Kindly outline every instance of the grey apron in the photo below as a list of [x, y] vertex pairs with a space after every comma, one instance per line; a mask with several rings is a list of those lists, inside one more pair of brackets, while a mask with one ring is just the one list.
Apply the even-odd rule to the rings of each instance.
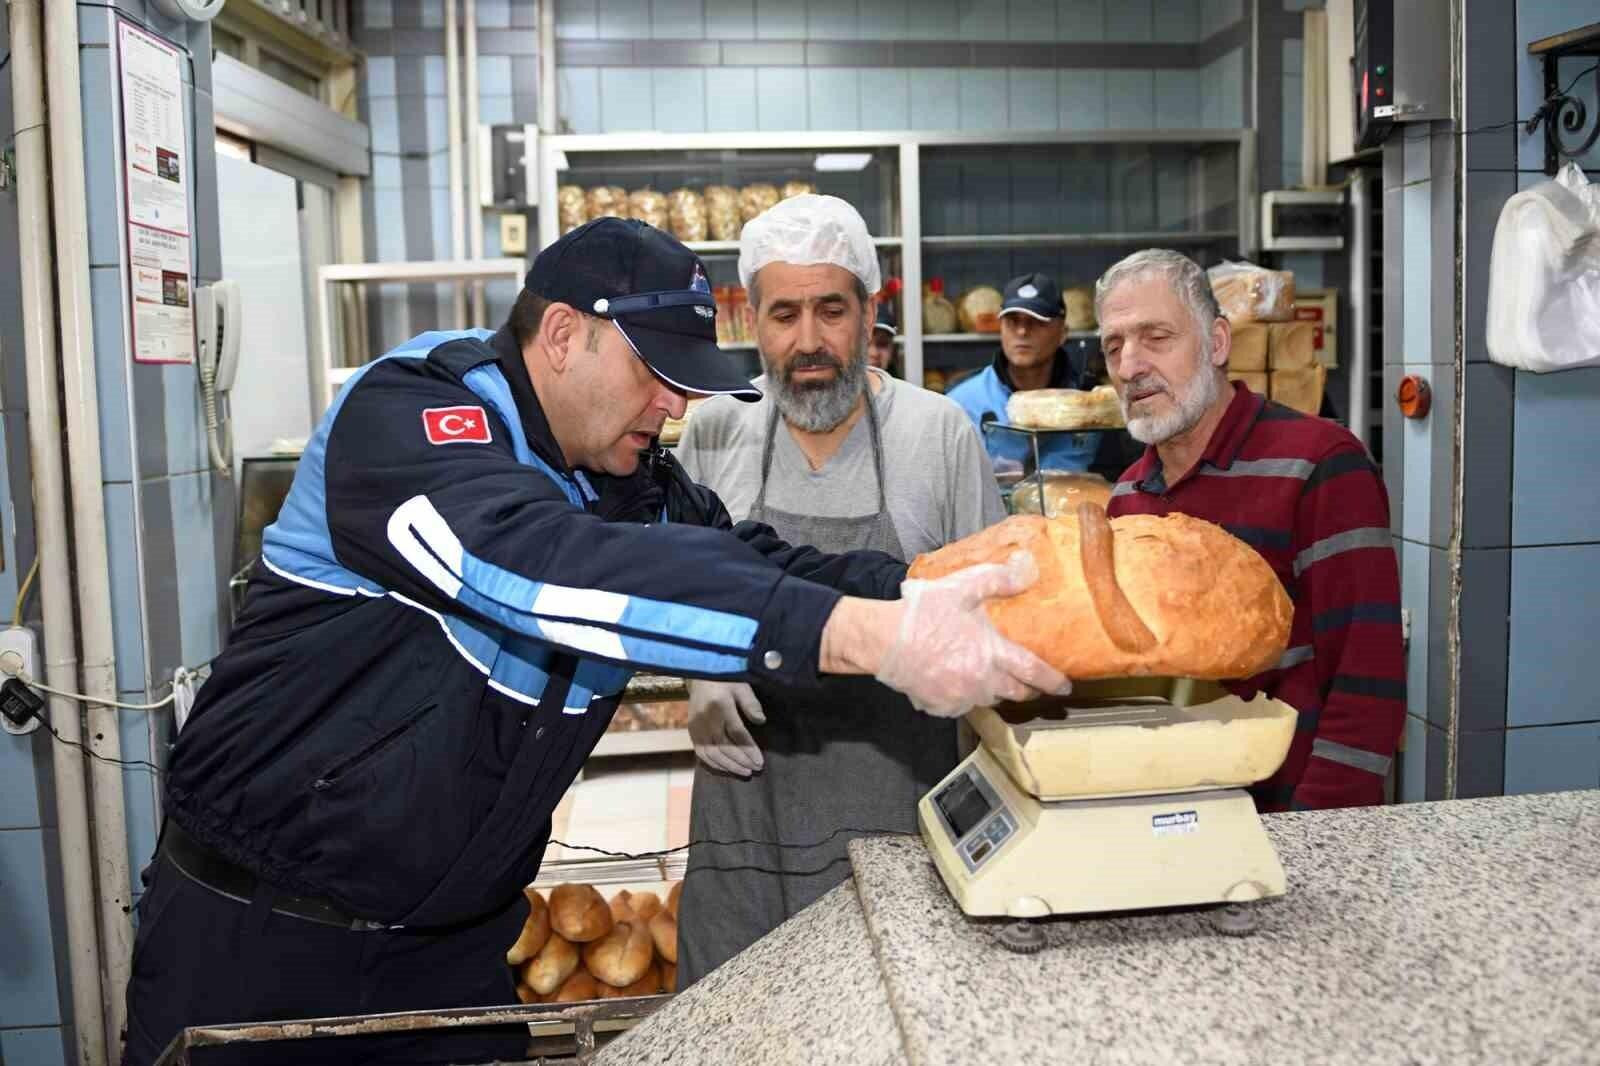
[[[915, 832], [917, 801], [956, 764], [956, 721], [923, 716], [901, 695], [868, 678], [828, 678], [818, 691], [785, 691], [754, 685], [767, 717], [766, 725], [746, 724], [765, 756], [764, 770], [745, 780], [695, 764], [690, 839], [803, 843], [820, 840], [840, 827]], [[851, 876], [845, 842], [860, 833], [842, 833], [816, 848], [782, 849], [763, 844], [701, 845], [690, 850], [679, 916], [679, 990], [687, 987]], [[874, 399], [869, 391], [867, 409], [878, 488], [877, 513], [841, 518], [789, 513], [766, 505], [766, 496], [778, 425], [776, 406], [768, 422], [759, 493], [749, 519], [769, 523], [786, 541], [835, 553], [871, 548], [905, 559], [887, 508], [881, 435]]]

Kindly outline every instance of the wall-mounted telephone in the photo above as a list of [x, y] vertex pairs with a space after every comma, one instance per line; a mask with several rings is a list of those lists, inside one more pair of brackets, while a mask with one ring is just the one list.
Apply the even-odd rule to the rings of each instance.
[[195, 321], [197, 338], [196, 361], [206, 421], [208, 441], [213, 466], [224, 476], [232, 476], [231, 444], [225, 450], [221, 440], [225, 434], [226, 414], [218, 415], [223, 402], [218, 396], [231, 390], [236, 374], [243, 323], [240, 314], [240, 294], [237, 282], [224, 280], [195, 289]]

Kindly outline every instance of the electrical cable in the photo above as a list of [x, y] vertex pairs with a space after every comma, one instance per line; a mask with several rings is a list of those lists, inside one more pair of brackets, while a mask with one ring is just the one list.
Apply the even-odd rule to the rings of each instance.
[[93, 759], [111, 765], [144, 769], [157, 774], [161, 773], [161, 768], [145, 760], [129, 760], [117, 759], [98, 754], [82, 743], [62, 737], [42, 715], [35, 715], [43, 727], [57, 741], [70, 747], [77, 748]]
[[[1531, 127], [1539, 121], [1549, 121], [1549, 111], [1570, 95], [1572, 90], [1582, 78], [1600, 69], [1600, 62], [1576, 74], [1564, 89], [1546, 98], [1539, 109], [1533, 116], [1462, 130], [1451, 129], [1439, 131], [1431, 135], [1432, 137], [1455, 136], [1464, 137], [1502, 130], [1515, 127]], [[1534, 129], [1530, 128], [1526, 131], [1532, 133]]]
[[700, 846], [730, 846], [755, 845], [787, 850], [810, 850], [826, 845], [842, 834], [851, 833], [875, 835], [910, 836], [916, 835], [903, 830], [875, 827], [842, 826], [835, 829], [824, 837], [812, 842], [789, 842], [751, 838], [741, 838], [725, 840], [712, 838], [697, 838], [675, 847], [660, 850], [634, 853], [617, 851], [587, 845], [570, 844], [552, 837], [548, 843], [573, 850], [593, 852], [607, 857], [630, 860], [643, 860], [664, 857]]
[[15, 603], [12, 623], [13, 627], [21, 627], [23, 612], [27, 596], [37, 575], [39, 564], [39, 557], [36, 552], [34, 560], [18, 592]]

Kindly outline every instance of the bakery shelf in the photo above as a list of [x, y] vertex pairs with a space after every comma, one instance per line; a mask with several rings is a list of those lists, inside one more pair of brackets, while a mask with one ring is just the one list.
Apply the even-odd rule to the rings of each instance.
[[[925, 334], [922, 339], [926, 343], [986, 343], [999, 344], [1000, 333], [967, 333]], [[1069, 331], [1065, 337], [1070, 340], [1091, 340], [1099, 338], [1097, 331]]]
[[591, 758], [681, 752], [691, 752], [693, 748], [687, 729], [673, 728], [669, 729], [653, 729], [628, 732], [606, 732], [591, 753]]
[[1128, 245], [1186, 245], [1207, 244], [1235, 240], [1240, 236], [1238, 230], [1170, 231], [1157, 230], [1083, 233], [1044, 233], [953, 235], [927, 235], [921, 238], [925, 250], [975, 250], [1041, 247], [1114, 247]]
[[[728, 241], [697, 241], [685, 242], [686, 247], [703, 257], [738, 256], [740, 249], [740, 242], [736, 240]], [[877, 249], [892, 250], [901, 248], [903, 243], [900, 237], [876, 237], [872, 240]]]

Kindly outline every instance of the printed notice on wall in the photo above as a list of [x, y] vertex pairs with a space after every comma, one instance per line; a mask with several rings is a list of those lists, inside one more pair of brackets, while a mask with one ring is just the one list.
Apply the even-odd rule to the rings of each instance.
[[185, 138], [181, 53], [173, 46], [131, 24], [119, 21], [119, 52], [125, 192], [133, 357], [137, 362], [193, 362], [194, 334], [191, 297], [189, 206], [190, 177]]

